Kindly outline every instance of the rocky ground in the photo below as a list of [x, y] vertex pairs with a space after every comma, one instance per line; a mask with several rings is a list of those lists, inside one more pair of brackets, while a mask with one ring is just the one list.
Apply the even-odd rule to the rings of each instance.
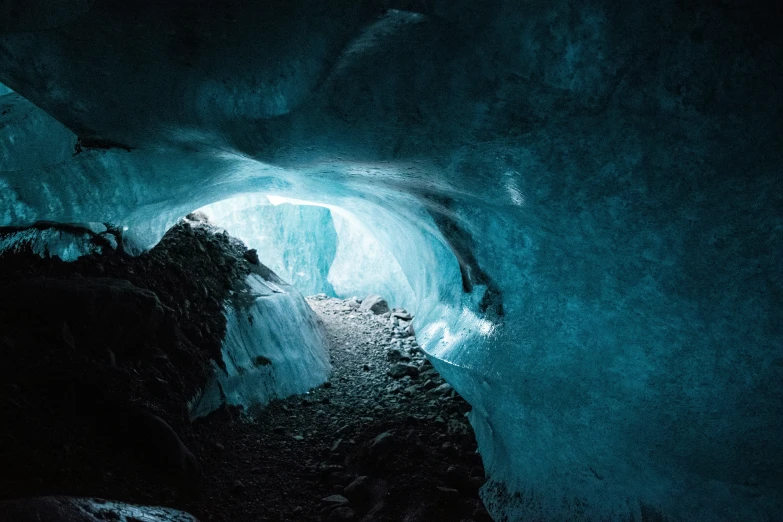
[[[484, 473], [465, 414], [470, 408], [437, 374], [418, 349], [407, 312], [387, 309], [381, 298], [341, 300], [317, 296], [307, 299], [327, 330], [334, 373], [329, 382], [303, 396], [294, 396], [247, 413], [227, 407], [191, 424], [185, 404], [203, 383], [217, 354], [225, 325], [221, 302], [240, 296], [243, 276], [254, 270], [265, 278], [275, 278], [243, 244], [205, 223], [181, 222], [151, 252], [134, 258], [106, 248], [69, 264], [20, 252], [0, 257], [0, 375], [0, 520], [8, 508], [3, 499], [58, 495], [105, 498], [121, 502], [172, 507], [192, 513], [204, 522], [281, 520], [302, 521], [488, 521], [478, 496]], [[134, 520], [98, 502], [93, 520]], [[68, 504], [58, 500], [46, 503], [46, 509]]]
[[377, 314], [358, 310], [359, 302], [315, 296], [307, 300], [326, 326], [334, 372], [329, 382], [305, 395], [278, 401], [254, 413], [255, 422], [232, 421], [227, 411], [195, 423], [189, 444], [201, 461], [205, 484], [200, 501], [183, 506], [204, 520], [219, 521], [291, 520], [296, 521], [490, 521], [478, 497], [478, 488], [484, 483], [484, 473], [473, 435], [465, 416], [470, 407], [439, 376], [423, 356], [404, 319], [411, 318], [403, 310]]

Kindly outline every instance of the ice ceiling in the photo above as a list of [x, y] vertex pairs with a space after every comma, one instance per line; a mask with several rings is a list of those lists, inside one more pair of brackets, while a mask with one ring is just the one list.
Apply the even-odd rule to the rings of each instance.
[[783, 79], [780, 8], [739, 1], [575, 2], [304, 0], [298, 2], [204, 1], [135, 2], [11, 0], [0, 22], [0, 81], [15, 91], [0, 97], [0, 224], [26, 224], [40, 219], [122, 223], [136, 249], [149, 248], [175, 219], [198, 207], [249, 192], [329, 204], [356, 216], [399, 263], [415, 296], [419, 337], [438, 368], [474, 407], [472, 419], [491, 480], [483, 492], [492, 514], [516, 520], [648, 519], [657, 512], [676, 520], [768, 520], [783, 517], [783, 219]]

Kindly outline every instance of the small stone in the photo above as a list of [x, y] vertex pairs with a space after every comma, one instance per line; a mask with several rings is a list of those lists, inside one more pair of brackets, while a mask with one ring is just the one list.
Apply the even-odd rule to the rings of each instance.
[[418, 367], [408, 364], [401, 363], [397, 363], [392, 365], [388, 371], [388, 375], [395, 379], [399, 379], [405, 376], [409, 376], [414, 377], [418, 376], [419, 372]]
[[389, 432], [384, 432], [373, 439], [369, 449], [370, 458], [379, 458], [388, 453], [393, 443], [393, 435]]
[[[401, 350], [397, 348], [391, 348], [387, 353], [387, 358], [394, 361], [399, 361], [405, 358], [406, 358]], [[409, 356], [407, 359], [410, 360]]]
[[220, 451], [224, 451], [225, 450], [225, 446], [221, 443], [219, 442], [215, 442], [214, 444], [214, 448]]
[[345, 488], [344, 493], [347, 498], [356, 503], [363, 503], [370, 497], [370, 479], [366, 476], [360, 476], [355, 479], [347, 486]]
[[339, 438], [333, 445], [331, 448], [331, 452], [334, 453], [340, 451], [341, 447], [342, 447], [343, 439]]
[[450, 392], [452, 389], [451, 385], [447, 383], [445, 383], [429, 391], [428, 394], [435, 395], [445, 395], [445, 394]]
[[459, 491], [453, 488], [438, 486], [436, 490], [440, 498], [446, 500], [451, 500], [456, 499], [460, 497]]
[[327, 522], [347, 522], [355, 520], [355, 512], [351, 508], [347, 507], [341, 507], [331, 511], [327, 519]]
[[274, 433], [277, 434], [284, 434], [286, 430], [285, 429], [283, 426], [276, 426], [273, 430]]
[[321, 502], [331, 505], [345, 505], [349, 504], [349, 500], [344, 496], [337, 494], [335, 494], [321, 499]]
[[300, 441], [300, 442], [304, 440], [304, 437], [300, 435], [295, 435], [291, 437], [296, 441]]
[[412, 323], [407, 325], [403, 331], [403, 333], [406, 337], [410, 337], [415, 336], [415, 331], [413, 327]]
[[448, 435], [453, 436], [460, 436], [464, 435], [468, 433], [468, 429], [466, 425], [460, 421], [451, 418], [448, 422], [447, 431]]
[[448, 456], [455, 457], [459, 457], [459, 449], [453, 444], [449, 442], [445, 442], [441, 447], [441, 451]]
[[422, 384], [422, 388], [428, 391], [433, 389], [437, 387], [437, 384], [435, 383], [430, 379], [429, 379]]
[[392, 312], [392, 316], [405, 321], [409, 321], [413, 319], [413, 315], [412, 317], [408, 312], [403, 309], [394, 309]]

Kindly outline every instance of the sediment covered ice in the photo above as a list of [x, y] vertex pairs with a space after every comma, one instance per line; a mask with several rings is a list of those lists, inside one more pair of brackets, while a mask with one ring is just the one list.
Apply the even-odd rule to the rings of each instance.
[[11, 254], [25, 252], [30, 252], [43, 257], [57, 257], [67, 262], [75, 260], [82, 256], [95, 253], [100, 253], [118, 248], [117, 238], [103, 224], [97, 223], [69, 224], [45, 223], [39, 223], [32, 227], [16, 228], [12, 227], [0, 228], [0, 254], [6, 253]]
[[325, 345], [326, 338], [316, 317], [300, 293], [285, 283], [268, 281], [253, 273], [246, 278], [250, 291], [239, 300], [228, 301], [225, 306], [227, 322], [222, 348], [222, 359], [226, 369], [214, 364], [214, 376], [200, 396], [195, 399], [191, 407], [191, 416], [195, 418], [209, 413], [224, 404], [242, 406], [247, 409], [298, 393], [304, 393], [326, 381], [331, 370]]

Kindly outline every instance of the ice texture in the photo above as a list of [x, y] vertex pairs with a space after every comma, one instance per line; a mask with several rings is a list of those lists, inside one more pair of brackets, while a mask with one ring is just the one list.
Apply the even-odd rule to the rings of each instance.
[[336, 252], [337, 236], [329, 210], [322, 207], [285, 205], [273, 206], [265, 195], [235, 197], [198, 209], [208, 216], [211, 222], [226, 229], [232, 235], [239, 238], [249, 247], [257, 250], [261, 262], [305, 295], [313, 295], [322, 292], [335, 297], [335, 291], [327, 280], [330, 266]]
[[326, 348], [326, 338], [316, 317], [300, 293], [287, 284], [265, 280], [257, 274], [251, 273], [245, 280], [249, 287], [248, 294], [242, 296], [242, 303], [230, 300], [225, 303], [227, 325], [222, 347], [222, 359], [226, 369], [214, 364], [214, 376], [203, 391], [193, 402], [190, 409], [191, 417], [195, 418], [210, 413], [224, 404], [242, 406], [252, 413], [252, 406], [264, 405], [273, 399], [306, 392], [328, 380], [331, 369]]
[[0, 171], [0, 224], [24, 225], [38, 220], [115, 222], [129, 227], [125, 244], [131, 250], [150, 248], [176, 219], [199, 207], [245, 193], [268, 194], [326, 205], [349, 212], [396, 259], [414, 295], [415, 329], [438, 371], [474, 406], [471, 417], [490, 479], [481, 493], [495, 518], [511, 520], [736, 520], [763, 521], [783, 519], [783, 273], [783, 159], [782, 34], [776, 26], [779, 6], [738, 2], [549, 2], [407, 2], [425, 11], [378, 10], [372, 3], [303, 1], [283, 10], [268, 2], [188, 3], [187, 17], [171, 16], [172, 5], [107, 3], [63, 29], [0, 35], [0, 80], [95, 145], [64, 161], [37, 166], [38, 157], [11, 157], [23, 169]]
[[330, 296], [345, 297], [373, 294], [383, 295], [392, 306], [407, 307], [413, 306], [416, 300], [405, 274], [394, 256], [355, 216], [341, 208], [317, 205], [310, 202], [260, 195], [245, 195], [211, 204], [198, 210], [209, 216], [211, 222], [226, 229], [259, 253], [260, 260], [305, 295], [324, 293]]
[[62, 124], [21, 96], [10, 91], [3, 92], [4, 86], [0, 85], [0, 171], [19, 171], [36, 169], [71, 159], [75, 151], [76, 135]]

